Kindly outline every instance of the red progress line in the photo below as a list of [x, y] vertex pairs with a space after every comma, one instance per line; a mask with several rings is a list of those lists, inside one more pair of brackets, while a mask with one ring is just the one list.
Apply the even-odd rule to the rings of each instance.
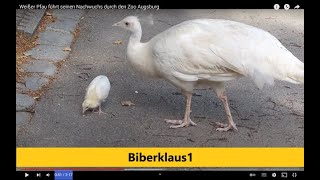
[[21, 171], [50, 171], [65, 170], [82, 171], [122, 171], [125, 169], [123, 168], [94, 168], [95, 167], [91, 168], [92, 167], [85, 168], [87, 167], [75, 168], [72, 167], [68, 168], [62, 168], [56, 167], [58, 168], [17, 168]]

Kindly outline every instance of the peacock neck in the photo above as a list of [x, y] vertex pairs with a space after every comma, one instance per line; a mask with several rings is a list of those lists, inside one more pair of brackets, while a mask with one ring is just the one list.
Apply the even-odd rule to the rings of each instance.
[[129, 43], [135, 44], [139, 44], [141, 40], [142, 35], [142, 31], [141, 26], [138, 26], [132, 33], [129, 40]]
[[144, 74], [153, 77], [157, 77], [158, 75], [153, 63], [152, 56], [149, 48], [148, 43], [140, 43], [142, 34], [141, 26], [138, 30], [133, 32], [130, 37], [128, 44], [127, 53], [127, 57], [130, 63], [135, 69]]
[[137, 61], [137, 59], [136, 59], [139, 55], [142, 56], [143, 52], [143, 46], [142, 48], [143, 43], [139, 42], [141, 41], [142, 32], [141, 27], [140, 25], [139, 28], [135, 29], [135, 31], [133, 31], [129, 39], [127, 51], [127, 55], [129, 56], [129, 60], [132, 61]]

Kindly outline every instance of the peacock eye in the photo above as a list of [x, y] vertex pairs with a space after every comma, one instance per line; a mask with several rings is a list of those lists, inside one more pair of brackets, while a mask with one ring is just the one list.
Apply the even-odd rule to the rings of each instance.
[[128, 26], [130, 24], [127, 22], [125, 22], [125, 25]]

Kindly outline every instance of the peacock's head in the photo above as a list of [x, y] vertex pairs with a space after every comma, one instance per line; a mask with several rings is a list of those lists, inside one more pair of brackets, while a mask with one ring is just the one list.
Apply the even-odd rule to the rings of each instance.
[[112, 25], [115, 26], [120, 27], [130, 31], [132, 32], [136, 32], [134, 31], [141, 29], [141, 27], [138, 17], [134, 16], [129, 16], [120, 21]]

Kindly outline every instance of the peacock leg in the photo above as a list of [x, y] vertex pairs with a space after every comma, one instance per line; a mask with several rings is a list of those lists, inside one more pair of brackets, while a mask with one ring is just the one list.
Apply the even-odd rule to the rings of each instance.
[[225, 89], [223, 84], [219, 84], [218, 86], [214, 87], [214, 89], [218, 97], [223, 103], [227, 117], [228, 123], [229, 124], [217, 123], [216, 124], [221, 127], [216, 129], [218, 131], [227, 131], [231, 129], [233, 129], [237, 130], [236, 124], [234, 122], [232, 118], [232, 117], [228, 103], [228, 99], [227, 98]]
[[186, 97], [186, 109], [185, 113], [184, 118], [183, 120], [172, 120], [166, 119], [164, 120], [168, 123], [175, 124], [177, 125], [171, 125], [170, 128], [175, 128], [188, 127], [190, 125], [196, 126], [196, 122], [195, 124], [190, 118], [191, 108], [191, 101], [192, 93], [188, 92], [183, 92], [183, 93]]

